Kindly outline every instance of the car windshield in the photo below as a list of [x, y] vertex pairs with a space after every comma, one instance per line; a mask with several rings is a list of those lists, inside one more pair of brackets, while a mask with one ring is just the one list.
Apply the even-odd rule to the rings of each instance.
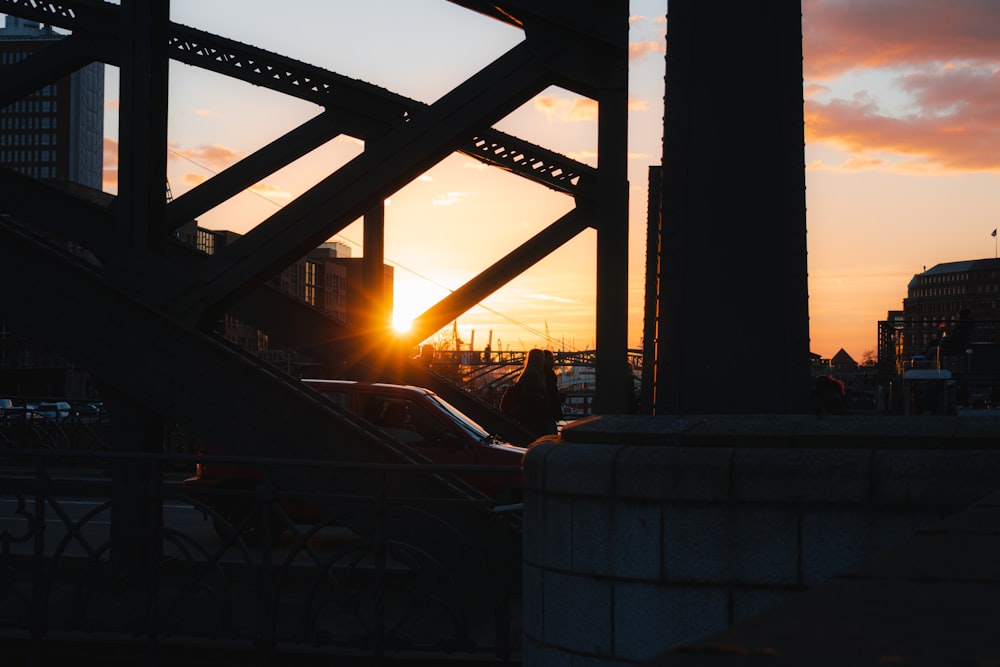
[[459, 410], [437, 395], [428, 393], [427, 398], [438, 405], [464, 430], [480, 441], [492, 441], [495, 439], [485, 429]]

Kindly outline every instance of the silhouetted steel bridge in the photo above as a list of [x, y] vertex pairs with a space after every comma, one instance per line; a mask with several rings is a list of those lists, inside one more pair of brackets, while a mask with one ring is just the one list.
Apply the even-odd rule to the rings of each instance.
[[[586, 229], [597, 230], [595, 407], [603, 412], [623, 412], [628, 402], [618, 379], [627, 361], [627, 109], [628, 3], [453, 0], [456, 4], [523, 30], [525, 39], [431, 105], [325, 69], [170, 21], [169, 1], [0, 0], [0, 12], [54, 26], [69, 35], [6, 69], [0, 84], [0, 108], [94, 61], [119, 68], [118, 194], [114, 199], [67, 184], [43, 182], [0, 168], [0, 264], [6, 285], [3, 319], [14, 329], [91, 373], [111, 416], [110, 450], [97, 478], [71, 482], [52, 472], [81, 463], [74, 457], [60, 463], [10, 449], [15, 473], [2, 478], [2, 494], [30, 528], [2, 534], [6, 568], [4, 629], [22, 633], [27, 656], [42, 660], [49, 631], [97, 632], [107, 623], [110, 635], [146, 638], [136, 652], [151, 656], [185, 632], [167, 622], [166, 600], [205, 609], [189, 587], [214, 587], [212, 576], [228, 577], [214, 552], [204, 559], [210, 569], [167, 583], [166, 570], [185, 570], [163, 524], [163, 502], [177, 499], [163, 461], [163, 433], [171, 423], [237, 457], [281, 457], [253, 498], [263, 507], [282, 489], [316, 494], [341, 527], [365, 538], [376, 563], [386, 559], [387, 540], [410, 545], [433, 563], [450, 562], [469, 536], [482, 536], [491, 573], [510, 560], [502, 544], [519, 538], [509, 524], [497, 531], [498, 505], [455, 483], [453, 471], [433, 470], [423, 456], [310, 391], [295, 378], [226, 342], [214, 329], [226, 312], [265, 331], [285, 344], [358, 377], [429, 386], [481, 422], [523, 443], [529, 436], [484, 404], [405, 358], [412, 344], [435, 332]], [[572, 198], [575, 207], [415, 319], [411, 340], [390, 343], [383, 279], [385, 198], [455, 151]], [[181, 196], [165, 201], [169, 62], [182, 62], [316, 105], [317, 115]], [[180, 227], [342, 133], [363, 140], [364, 151], [218, 254], [202, 256], [174, 239]], [[364, 292], [369, 320], [346, 327], [265, 284], [271, 277], [358, 218], [364, 218]], [[597, 169], [495, 129], [495, 123], [552, 84], [595, 100], [600, 108]], [[111, 526], [107, 540], [85, 538], [82, 519], [72, 520], [63, 495], [92, 497]], [[357, 633], [355, 651], [379, 654], [392, 631], [382, 614]], [[276, 607], [261, 603], [251, 646], [267, 654], [284, 639], [266, 620]], [[493, 585], [478, 567], [453, 566], [451, 589], [477, 591]], [[67, 534], [55, 559], [42, 522], [54, 518]], [[73, 547], [82, 550], [69, 580], [56, 575]], [[250, 641], [218, 620], [216, 639]], [[244, 571], [253, 581], [271, 566], [249, 559]], [[389, 575], [371, 568], [375, 591], [385, 591]], [[343, 511], [345, 497], [367, 499], [357, 513]], [[233, 595], [224, 604], [232, 615], [243, 611], [243, 600]], [[151, 603], [138, 615], [128, 615], [126, 601]], [[406, 511], [384, 511], [386, 498], [397, 498]], [[15, 546], [31, 543], [30, 553], [15, 563]], [[61, 626], [50, 614], [59, 611], [76, 614]], [[61, 604], [62, 594], [95, 607]], [[182, 540], [186, 547], [203, 553], [206, 547]], [[94, 611], [102, 599], [113, 614]], [[77, 591], [62, 588], [67, 581], [81, 584]], [[384, 610], [385, 596], [372, 603]]]

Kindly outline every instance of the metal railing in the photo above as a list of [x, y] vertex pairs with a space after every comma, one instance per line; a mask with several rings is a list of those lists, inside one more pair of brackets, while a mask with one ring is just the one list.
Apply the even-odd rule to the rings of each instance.
[[[519, 475], [519, 470], [438, 465], [370, 464], [213, 457], [211, 463], [254, 469], [254, 483], [193, 491], [182, 482], [197, 463], [196, 457], [7, 449], [0, 451], [0, 631], [8, 650], [31, 664], [45, 664], [60, 641], [86, 641], [106, 647], [129, 643], [152, 659], [168, 650], [195, 646], [224, 651], [259, 664], [279, 664], [289, 655], [363, 657], [372, 665], [402, 655], [442, 661], [483, 659], [502, 664], [519, 660], [520, 577], [519, 504], [484, 498], [473, 511], [482, 517], [481, 531], [448, 522], [457, 503], [471, 502], [448, 497], [415, 497], [404, 492], [406, 476], [468, 474]], [[371, 493], [346, 495], [286, 489], [277, 482], [285, 471], [306, 465], [363, 478]]]

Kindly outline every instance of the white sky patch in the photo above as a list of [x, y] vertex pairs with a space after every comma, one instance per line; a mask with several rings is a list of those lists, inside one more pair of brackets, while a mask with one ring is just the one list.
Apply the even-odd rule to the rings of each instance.
[[543, 294], [530, 294], [523, 294], [523, 298], [546, 302], [559, 303], [577, 303], [576, 300], [558, 296]]
[[544, 94], [536, 97], [533, 102], [535, 110], [543, 114], [550, 123], [554, 121], [595, 121], [597, 117], [597, 104], [594, 100], [578, 97], [566, 97], [556, 94]]
[[589, 150], [587, 151], [566, 152], [566, 156], [574, 160], [596, 167], [598, 155], [596, 151]]
[[251, 191], [269, 198], [290, 199], [292, 195], [286, 191], [277, 186], [263, 182], [259, 182], [250, 188]]
[[902, 84], [908, 75], [926, 71], [927, 68], [874, 68], [855, 70], [846, 73], [834, 80], [814, 86], [806, 85], [811, 97], [824, 102], [834, 99], [847, 100], [867, 100], [873, 102], [880, 114], [888, 117], [905, 118], [921, 111], [912, 94], [905, 90]]
[[468, 197], [473, 193], [457, 191], [437, 195], [432, 201], [434, 206], [448, 206], [456, 204]]

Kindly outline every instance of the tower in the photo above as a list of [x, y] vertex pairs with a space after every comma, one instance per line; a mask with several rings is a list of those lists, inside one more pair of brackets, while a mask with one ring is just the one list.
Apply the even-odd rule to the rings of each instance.
[[658, 414], [807, 412], [809, 407], [809, 354], [806, 249], [801, 7], [799, 0], [748, 3], [736, 0], [708, 3], [691, 0], [671, 0], [669, 10], [659, 261], [656, 379], [654, 410]]

